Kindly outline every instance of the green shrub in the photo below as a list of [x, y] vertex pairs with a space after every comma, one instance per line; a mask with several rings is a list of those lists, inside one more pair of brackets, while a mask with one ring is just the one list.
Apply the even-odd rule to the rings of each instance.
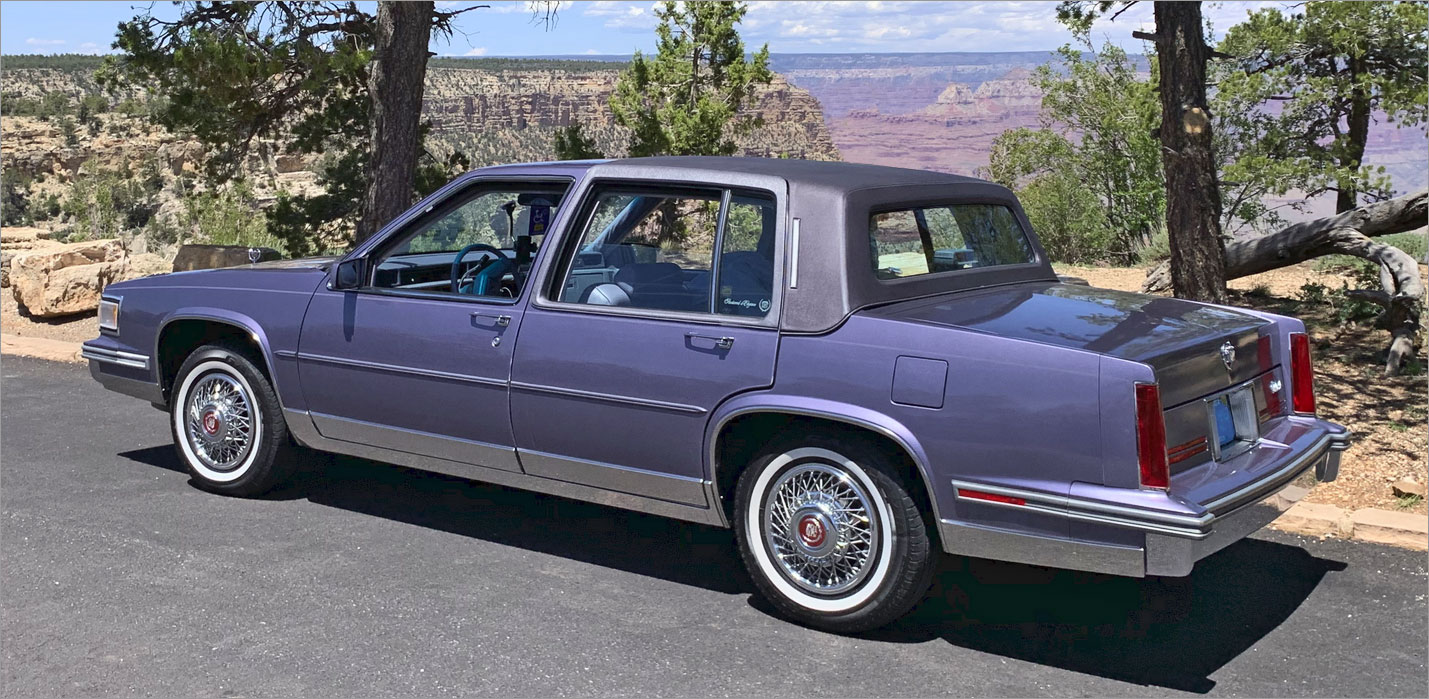
[[155, 162], [151, 159], [141, 164], [139, 173], [97, 170], [88, 163], [81, 167], [68, 196], [60, 206], [60, 210], [69, 218], [72, 226], [69, 238], [75, 240], [118, 237], [122, 233], [136, 231], [145, 227], [159, 209], [158, 196], [163, 184]]
[[246, 183], [240, 182], [223, 189], [190, 195], [184, 199], [184, 214], [188, 242], [218, 245], [229, 245], [265, 247], [286, 251], [286, 247], [278, 237], [268, 232], [267, 217], [254, 201], [251, 189]]

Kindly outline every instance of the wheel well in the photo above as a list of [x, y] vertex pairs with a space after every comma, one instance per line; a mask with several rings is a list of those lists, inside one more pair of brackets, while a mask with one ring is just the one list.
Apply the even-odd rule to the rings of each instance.
[[161, 386], [167, 396], [185, 359], [202, 345], [218, 344], [242, 354], [256, 366], [268, 380], [272, 379], [260, 345], [250, 331], [229, 323], [205, 319], [181, 319], [169, 323], [163, 330], [158, 342], [157, 357]]
[[769, 441], [788, 430], [819, 431], [836, 435], [841, 439], [860, 440], [892, 456], [909, 491], [930, 520], [934, 517], [930, 494], [911, 454], [897, 441], [872, 429], [838, 420], [776, 412], [756, 412], [738, 416], [724, 425], [717, 436], [714, 454], [715, 485], [720, 497], [719, 503], [728, 519], [733, 520], [734, 497], [738, 479], [750, 462]]

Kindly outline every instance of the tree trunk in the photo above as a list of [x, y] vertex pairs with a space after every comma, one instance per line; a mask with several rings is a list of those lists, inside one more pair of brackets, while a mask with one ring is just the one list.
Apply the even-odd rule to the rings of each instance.
[[434, 15], [434, 3], [429, 1], [409, 2], [385, 2], [378, 2], [374, 56], [369, 73], [370, 112], [369, 116], [370, 150], [367, 168], [368, 182], [356, 235], [359, 242], [374, 234], [411, 205], [416, 166], [420, 145], [420, 119], [431, 27]]
[[1221, 205], [1216, 164], [1213, 156], [1211, 126], [1206, 100], [1206, 64], [1210, 52], [1204, 40], [1200, 2], [1155, 2], [1154, 13], [1157, 31], [1157, 52], [1162, 119], [1159, 131], [1167, 195], [1167, 226], [1171, 255], [1171, 271], [1175, 296], [1222, 304], [1226, 300], [1223, 244], [1220, 238]]
[[[1357, 171], [1361, 166], [1367, 141], [1371, 113], [1369, 96], [1365, 88], [1356, 80], [1351, 92], [1351, 103], [1347, 118], [1347, 138], [1346, 149], [1338, 163], [1342, 168]], [[1337, 213], [1343, 213], [1355, 209], [1358, 204], [1357, 191], [1353, 186], [1341, 183], [1337, 193]], [[1358, 61], [1351, 61], [1351, 77], [1358, 78]]]
[[[1412, 354], [1425, 291], [1416, 260], [1397, 248], [1372, 241], [1372, 237], [1421, 229], [1429, 212], [1429, 190], [1421, 190], [1410, 195], [1368, 205], [1333, 216], [1295, 224], [1270, 234], [1228, 245], [1225, 251], [1227, 279], [1234, 279], [1292, 265], [1327, 254], [1345, 254], [1367, 259], [1379, 265], [1382, 291], [1364, 290], [1353, 292], [1356, 296], [1384, 305], [1391, 338], [1386, 364], [1386, 374], [1393, 375], [1397, 373], [1404, 358]], [[1150, 271], [1143, 285], [1143, 291], [1164, 291], [1172, 284], [1170, 263], [1162, 262]]]

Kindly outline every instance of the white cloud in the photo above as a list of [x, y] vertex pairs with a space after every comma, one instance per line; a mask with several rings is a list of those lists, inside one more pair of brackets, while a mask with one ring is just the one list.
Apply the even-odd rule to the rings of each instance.
[[587, 49], [582, 53], [585, 55], [600, 55], [601, 53], [599, 50], [592, 48]]
[[583, 16], [599, 18], [603, 19], [602, 27], [625, 32], [649, 32], [653, 30], [657, 22], [653, 11], [656, 3], [644, 3], [600, 1], [580, 4]]
[[[972, 52], [1052, 50], [1073, 40], [1070, 32], [1056, 20], [1056, 1], [1035, 0], [1002, 2], [752, 2], [740, 30], [748, 47], [755, 48], [767, 42], [774, 52], [826, 51], [877, 52], [968, 51]], [[1092, 37], [1097, 44], [1108, 41], [1140, 53], [1143, 44], [1130, 35], [1151, 21], [1153, 3], [1137, 3], [1112, 22], [1107, 16], [1093, 24]], [[1246, 13], [1265, 7], [1289, 7], [1291, 2], [1251, 2], [1205, 3], [1203, 12], [1220, 36], [1228, 27], [1245, 19]], [[609, 18], [638, 5], [608, 2], [586, 12]]]
[[78, 52], [86, 54], [98, 54], [106, 52], [104, 47], [97, 43], [93, 42], [85, 42], [78, 45]]
[[488, 51], [488, 47], [473, 47], [462, 55], [469, 56], [485, 56]]
[[25, 44], [33, 46], [57, 46], [64, 45], [67, 41], [58, 39], [49, 39], [30, 37], [25, 40]]

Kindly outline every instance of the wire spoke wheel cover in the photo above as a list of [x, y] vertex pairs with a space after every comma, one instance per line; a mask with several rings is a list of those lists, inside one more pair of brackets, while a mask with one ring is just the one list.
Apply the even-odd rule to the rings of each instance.
[[265, 434], [264, 418], [252, 386], [247, 378], [227, 362], [209, 358], [200, 363], [185, 375], [175, 395], [175, 409], [172, 418], [176, 440], [184, 457], [194, 472], [203, 479], [215, 483], [234, 483], [250, 470], [259, 455]]
[[817, 462], [805, 462], [783, 472], [770, 488], [763, 509], [763, 533], [770, 553], [784, 576], [804, 590], [821, 595], [837, 595], [858, 586], [868, 575], [879, 548], [879, 524], [873, 515], [870, 495], [847, 474], [832, 466]]
[[774, 589], [768, 590], [808, 613], [845, 614], [877, 600], [893, 567], [896, 527], [886, 496], [865, 468], [838, 450], [817, 446], [801, 446], [779, 453], [748, 476], [741, 514], [742, 548], [753, 571]]
[[220, 472], [232, 471], [240, 466], [254, 445], [253, 414], [251, 400], [244, 388], [237, 380], [223, 373], [213, 372], [200, 377], [190, 388], [185, 405], [185, 435], [193, 452], [207, 467]]

